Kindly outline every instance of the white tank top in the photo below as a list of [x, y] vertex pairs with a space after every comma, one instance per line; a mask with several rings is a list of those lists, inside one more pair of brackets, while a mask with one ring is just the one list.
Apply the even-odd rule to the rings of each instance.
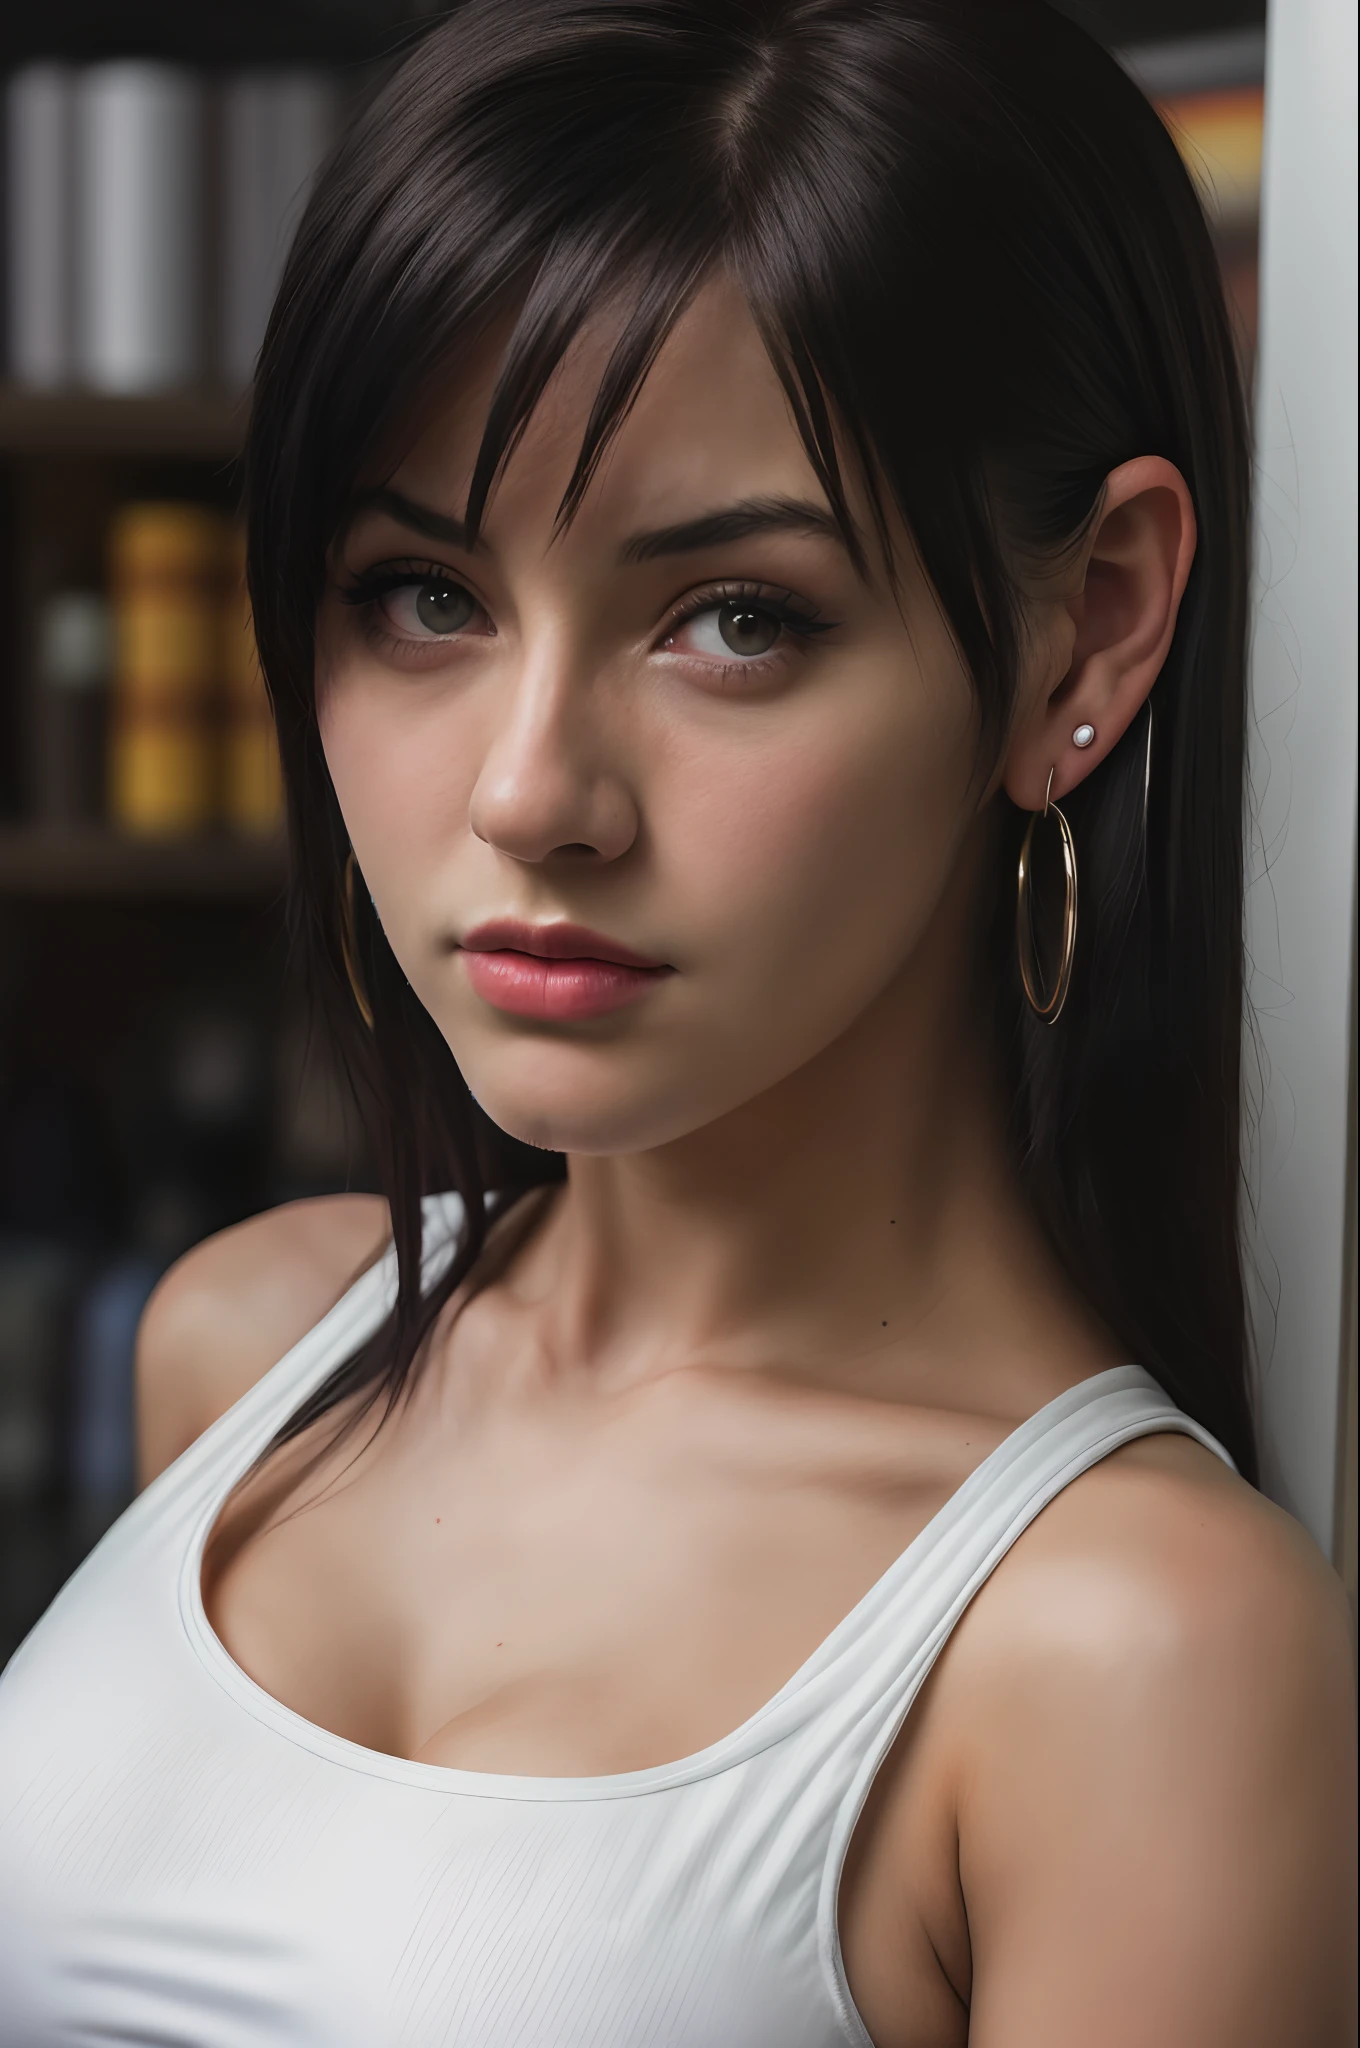
[[[837, 1938], [837, 1890], [844, 1853], [874, 1774], [960, 1614], [1017, 1537], [1059, 1490], [1118, 1446], [1154, 1431], [1183, 1431], [1225, 1455], [1137, 1366], [1114, 1368], [1061, 1395], [1016, 1430], [975, 1472], [782, 1689], [732, 1734], [686, 1759], [620, 1775], [566, 1779], [485, 1774], [392, 1758], [323, 1731], [272, 1699], [233, 1662], [208, 1625], [199, 1591], [202, 1547], [231, 1488], [302, 1399], [376, 1327], [395, 1297], [391, 1253], [126, 1511], [68, 1584], [0, 1679], [0, 2044], [24, 2048], [580, 2048], [872, 2048], [848, 1991]], [[461, 1216], [454, 1197], [426, 1204], [427, 1275], [448, 1259]]]

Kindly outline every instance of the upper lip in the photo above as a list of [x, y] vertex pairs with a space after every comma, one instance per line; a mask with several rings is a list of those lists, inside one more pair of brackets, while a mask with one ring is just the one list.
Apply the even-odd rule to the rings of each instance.
[[657, 970], [667, 964], [644, 956], [596, 931], [565, 921], [534, 925], [512, 919], [493, 919], [473, 927], [460, 941], [464, 951], [514, 951], [542, 958], [560, 960], [589, 958], [638, 969]]

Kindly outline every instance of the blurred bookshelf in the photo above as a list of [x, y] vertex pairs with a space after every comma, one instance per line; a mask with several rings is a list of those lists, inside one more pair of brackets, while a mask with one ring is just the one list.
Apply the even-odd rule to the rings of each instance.
[[[250, 367], [279, 265], [313, 166], [410, 21], [392, 7], [76, 7], [57, 3], [39, 20], [0, 23], [4, 102], [3, 353], [0, 357], [0, 1111], [0, 1664], [133, 1490], [132, 1365], [139, 1312], [165, 1266], [198, 1239], [278, 1201], [369, 1183], [354, 1119], [310, 1029], [286, 945], [286, 859], [277, 768], [240, 577], [239, 482]], [[138, 281], [130, 328], [107, 263], [100, 279], [97, 241]], [[132, 130], [161, 150], [158, 181], [136, 188]]]
[[62, 453], [151, 458], [179, 458], [208, 463], [231, 463], [238, 457], [248, 416], [248, 402], [243, 396], [194, 391], [148, 395], [124, 395], [78, 390], [36, 390], [0, 383], [0, 458], [30, 458]]
[[58, 897], [85, 900], [122, 899], [137, 902], [265, 902], [283, 896], [287, 875], [285, 847], [280, 835], [257, 841], [208, 834], [163, 845], [127, 837], [97, 826], [48, 827], [0, 825], [0, 898], [31, 900]]
[[[285, 939], [286, 856], [240, 612], [237, 512], [250, 365], [278, 265], [314, 162], [373, 83], [441, 9], [417, 0], [125, 0], [56, 0], [0, 19], [0, 78], [5, 96], [3, 358], [0, 362], [0, 1102], [0, 1664], [131, 1491], [132, 1345], [138, 1314], [159, 1272], [197, 1238], [281, 1199], [373, 1184], [350, 1109], [308, 1028]], [[1258, 0], [1061, 0], [1063, 8], [1113, 47], [1163, 111], [1207, 197], [1249, 358], [1254, 330], [1264, 5]], [[176, 600], [219, 650], [173, 684], [200, 725], [184, 769], [194, 800], [166, 809], [176, 774], [155, 758], [155, 718], [137, 723], [145, 678], [123, 652], [154, 550], [175, 563]], [[128, 340], [102, 312], [99, 248], [145, 280], [139, 303], [163, 308]], [[168, 169], [140, 195], [127, 184], [118, 136], [155, 127]], [[74, 307], [72, 276], [95, 264]], [[92, 149], [106, 172], [90, 184]]]

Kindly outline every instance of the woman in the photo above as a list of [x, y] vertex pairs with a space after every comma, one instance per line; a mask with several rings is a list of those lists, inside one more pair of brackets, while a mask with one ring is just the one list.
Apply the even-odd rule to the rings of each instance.
[[1236, 1220], [1247, 453], [1230, 335], [1203, 220], [1169, 138], [1113, 61], [1046, 7], [967, 0], [473, 0], [417, 48], [325, 170], [292, 254], [261, 362], [249, 451], [252, 594], [290, 785], [299, 933], [371, 1111], [387, 1205], [358, 1195], [279, 1210], [199, 1247], [164, 1282], [142, 1333], [144, 1492], [29, 1639], [0, 1692], [5, 2040], [675, 2048], [1204, 2048], [1345, 2040], [1349, 1642], [1337, 1587], [1301, 1533], [1254, 1492]]

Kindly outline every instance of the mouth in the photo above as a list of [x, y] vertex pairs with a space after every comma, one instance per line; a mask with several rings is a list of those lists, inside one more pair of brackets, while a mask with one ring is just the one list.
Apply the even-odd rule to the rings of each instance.
[[648, 959], [597, 931], [567, 923], [532, 925], [513, 920], [493, 920], [474, 927], [460, 942], [469, 983], [480, 998], [504, 1013], [542, 1021], [573, 1022], [604, 1015], [642, 998], [675, 971], [668, 964]]

